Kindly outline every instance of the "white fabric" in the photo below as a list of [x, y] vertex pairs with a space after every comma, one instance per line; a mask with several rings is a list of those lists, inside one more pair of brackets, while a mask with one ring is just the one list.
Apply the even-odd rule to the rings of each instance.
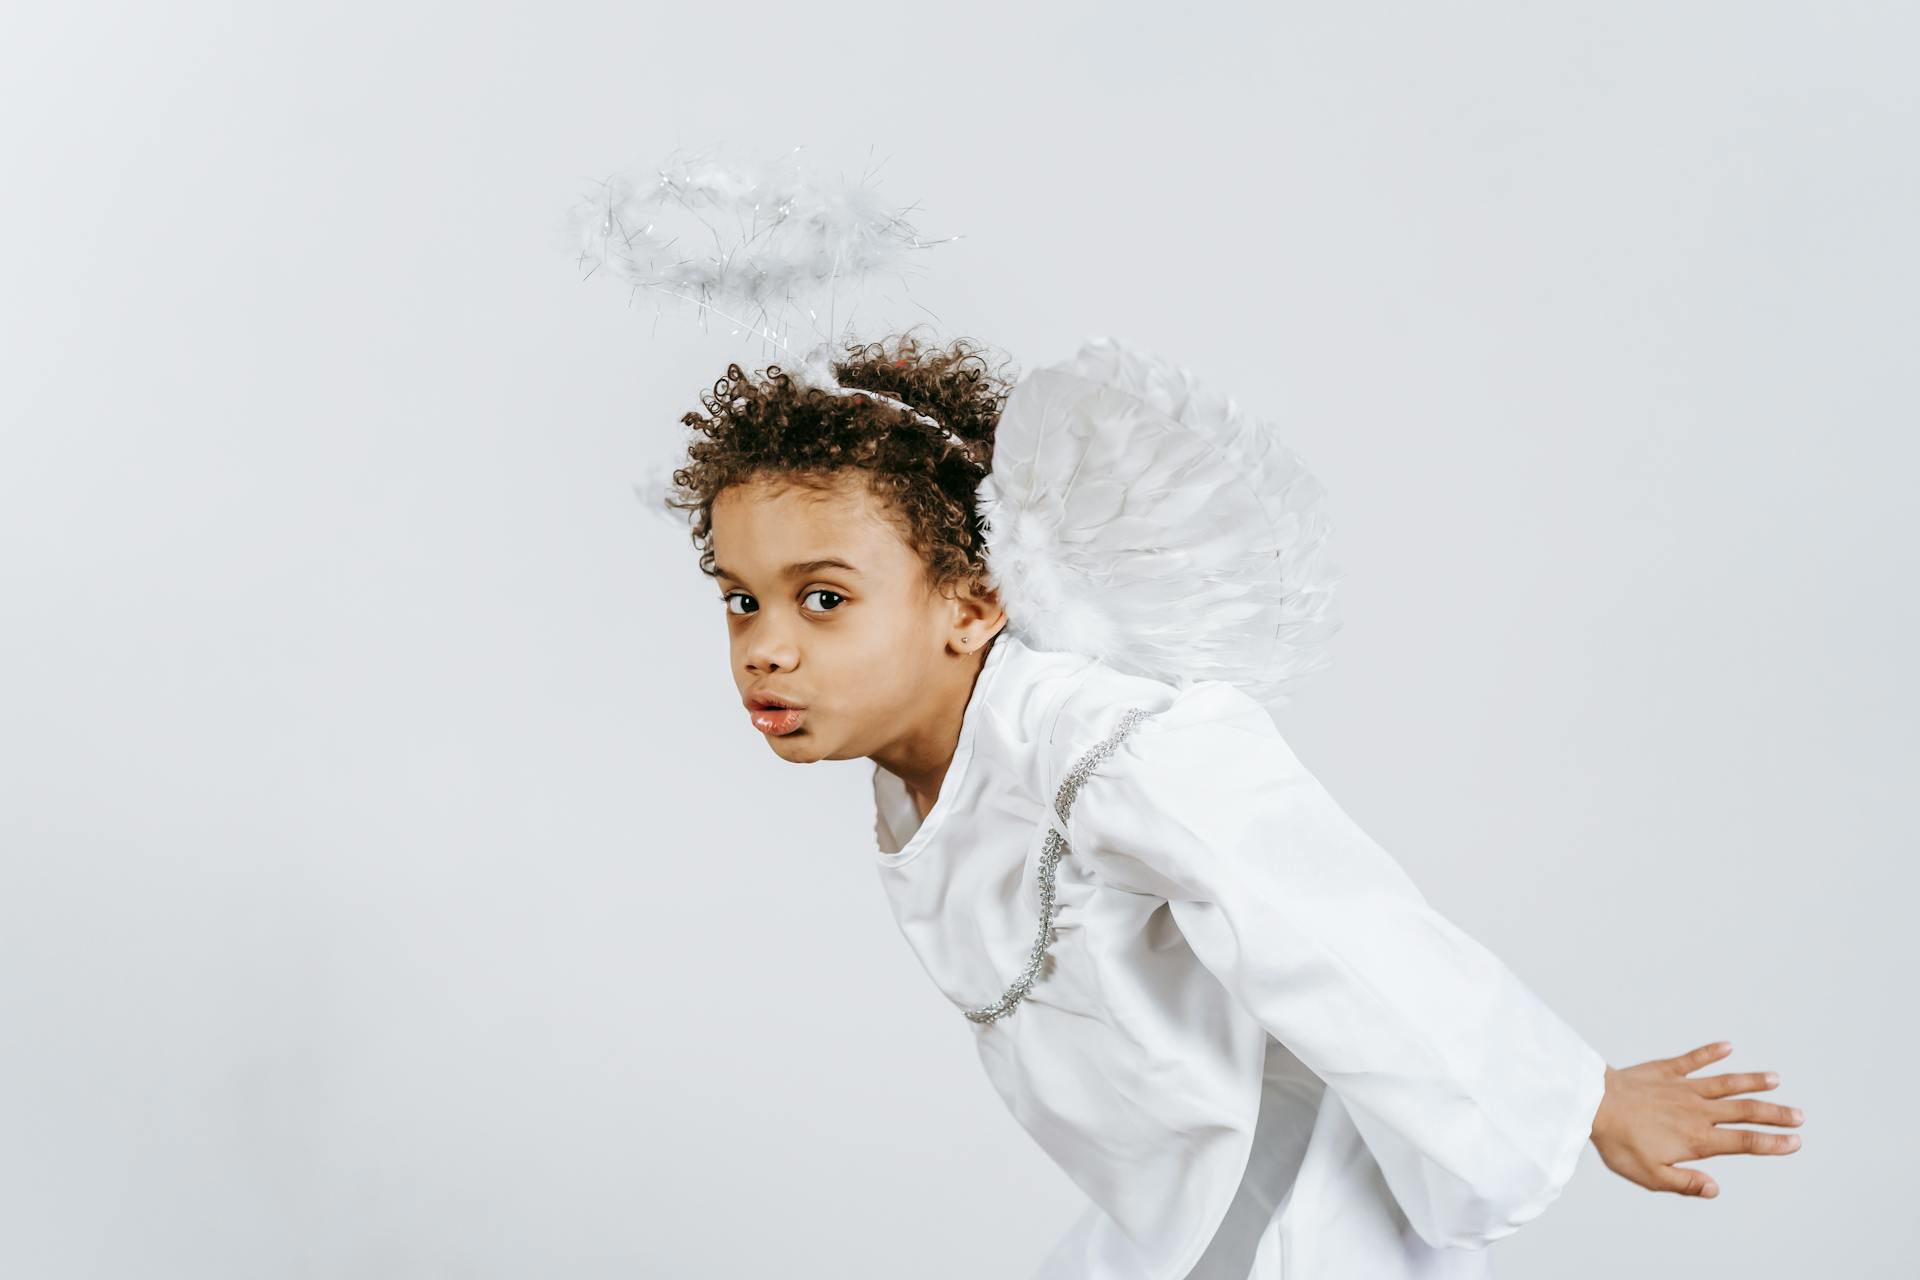
[[[1038, 651], [1005, 631], [990, 646], [936, 802], [923, 822], [899, 777], [874, 765], [878, 872], [904, 938], [972, 1036], [989, 1077], [1015, 1118], [1092, 1201], [1034, 1273], [1035, 1280], [1351, 1280], [1355, 1277], [1482, 1277], [1492, 1274], [1485, 1246], [1542, 1213], [1572, 1176], [1603, 1092], [1606, 1061], [1485, 948], [1431, 909], [1400, 867], [1353, 823], [1288, 748], [1265, 707], [1218, 680], [1177, 687], [1068, 653]], [[1024, 968], [1039, 922], [1038, 863], [1057, 787], [1074, 762], [1111, 732], [1128, 706], [1151, 712], [1088, 777], [1074, 801], [1056, 876], [1055, 936], [1031, 993], [996, 1023], [971, 1023], [961, 1012], [992, 1003]]]

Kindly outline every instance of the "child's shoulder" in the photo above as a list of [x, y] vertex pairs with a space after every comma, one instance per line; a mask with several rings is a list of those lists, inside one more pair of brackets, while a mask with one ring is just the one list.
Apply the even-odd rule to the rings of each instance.
[[1148, 758], [1157, 753], [1201, 751], [1250, 736], [1279, 740], [1279, 732], [1268, 709], [1239, 685], [1216, 679], [1176, 683], [1124, 670], [1097, 659], [1086, 661], [1057, 702], [1047, 736], [1049, 753], [1061, 773], [1089, 754], [1117, 750], [1124, 744], [1132, 756]]
[[1111, 887], [1170, 900], [1192, 895], [1210, 874], [1206, 867], [1258, 821], [1259, 807], [1286, 784], [1308, 777], [1266, 707], [1241, 686], [1217, 679], [1172, 683], [1089, 662], [1058, 708], [1045, 761], [1048, 787], [1061, 822], [1060, 834], [1090, 876]]

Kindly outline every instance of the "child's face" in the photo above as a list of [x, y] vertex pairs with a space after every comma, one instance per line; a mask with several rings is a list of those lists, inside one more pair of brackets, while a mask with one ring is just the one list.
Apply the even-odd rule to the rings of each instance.
[[777, 754], [792, 762], [855, 758], [888, 753], [922, 728], [963, 674], [969, 684], [974, 664], [958, 662], [959, 655], [979, 653], [1004, 618], [997, 606], [961, 593], [956, 599], [930, 590], [926, 568], [858, 474], [848, 473], [827, 493], [756, 480], [729, 487], [716, 497], [711, 512], [711, 543], [718, 587], [724, 596], [732, 673], [744, 703], [763, 693], [802, 709], [796, 714], [743, 711]]

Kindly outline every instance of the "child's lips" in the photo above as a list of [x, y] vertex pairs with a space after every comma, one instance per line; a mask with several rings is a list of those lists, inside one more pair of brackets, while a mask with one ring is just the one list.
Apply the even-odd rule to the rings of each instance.
[[805, 708], [789, 708], [766, 707], [749, 709], [750, 718], [755, 727], [765, 733], [776, 736], [784, 735], [798, 728], [805, 713]]

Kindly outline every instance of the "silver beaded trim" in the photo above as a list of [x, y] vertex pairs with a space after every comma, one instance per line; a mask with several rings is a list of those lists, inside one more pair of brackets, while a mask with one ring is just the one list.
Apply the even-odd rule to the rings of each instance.
[[[1039, 928], [1024, 971], [994, 1004], [964, 1012], [969, 1020], [988, 1024], [1007, 1014], [1027, 995], [1038, 975], [1053, 934], [1055, 867], [1068, 848], [1058, 829], [1049, 827], [1040, 861], [1038, 879], [1041, 908]], [[1066, 823], [1075, 796], [1095, 767], [1115, 750], [1123, 738], [1149, 713], [1137, 708], [1127, 708], [1116, 730], [1082, 756], [1059, 787], [1053, 805], [1063, 827]]]

